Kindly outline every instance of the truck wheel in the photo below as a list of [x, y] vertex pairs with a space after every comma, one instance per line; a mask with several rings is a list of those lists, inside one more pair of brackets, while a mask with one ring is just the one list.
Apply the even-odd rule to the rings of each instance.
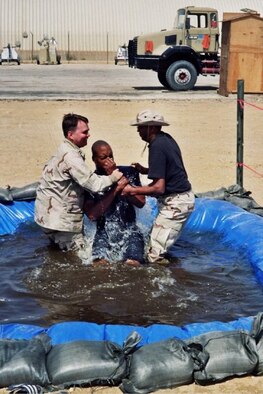
[[197, 72], [194, 66], [190, 62], [186, 61], [179, 61], [172, 63], [167, 70], [166, 74], [166, 78], [169, 85], [172, 90], [178, 91], [189, 90], [193, 88], [196, 82], [197, 78]]
[[169, 89], [171, 89], [167, 81], [166, 76], [166, 72], [158, 72], [158, 79], [161, 84], [165, 87]]

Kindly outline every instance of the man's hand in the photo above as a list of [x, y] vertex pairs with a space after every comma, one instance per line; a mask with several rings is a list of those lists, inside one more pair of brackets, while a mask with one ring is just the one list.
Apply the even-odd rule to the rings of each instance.
[[122, 191], [121, 195], [124, 196], [131, 195], [135, 195], [136, 193], [136, 188], [131, 186], [132, 185], [127, 184], [129, 185], [126, 185]]
[[120, 170], [116, 168], [112, 173], [111, 176], [112, 174], [115, 178], [115, 182], [119, 181], [121, 179], [123, 175], [123, 174]]
[[148, 174], [148, 168], [145, 167], [140, 164], [140, 163], [135, 162], [130, 165], [132, 166], [141, 174]]
[[124, 176], [122, 176], [122, 177], [117, 183], [116, 190], [115, 188], [116, 193], [118, 193], [122, 191], [125, 187], [125, 186], [129, 184], [129, 180]]
[[103, 164], [103, 167], [107, 175], [111, 175], [114, 170], [116, 170], [116, 164], [113, 159], [112, 159], [108, 157], [109, 158], [106, 158]]

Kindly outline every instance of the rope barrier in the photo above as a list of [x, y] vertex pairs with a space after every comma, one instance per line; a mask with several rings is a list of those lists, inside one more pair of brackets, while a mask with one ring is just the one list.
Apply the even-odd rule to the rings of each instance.
[[253, 172], [259, 176], [263, 178], [263, 174], [258, 173], [258, 172], [251, 167], [247, 165], [244, 163], [237, 163], [237, 167], [244, 167], [248, 169]]
[[[263, 110], [263, 108], [262, 108], [258, 106], [248, 102], [242, 99], [237, 99], [237, 101], [239, 104], [241, 109], [244, 109], [245, 105], [245, 104], [253, 107], [259, 110]], [[263, 177], [263, 174], [258, 173], [258, 172], [251, 167], [247, 165], [244, 163], [237, 163], [237, 167], [244, 167], [248, 169], [256, 174], [261, 177]]]
[[239, 104], [242, 110], [243, 109], [244, 109], [245, 104], [253, 107], [259, 110], [263, 110], [263, 108], [262, 108], [258, 106], [248, 102], [242, 99], [238, 99], [237, 101]]

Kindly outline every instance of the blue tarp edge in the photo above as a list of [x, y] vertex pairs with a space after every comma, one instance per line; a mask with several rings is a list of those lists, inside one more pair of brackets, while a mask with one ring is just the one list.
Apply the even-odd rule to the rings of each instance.
[[[47, 328], [32, 325], [20, 324], [0, 324], [0, 338], [21, 339], [29, 339], [42, 332], [46, 332], [51, 337], [53, 345], [81, 339], [92, 340], [110, 340], [122, 345], [128, 334], [135, 330], [142, 335], [141, 345], [147, 344], [172, 337], [187, 339], [200, 334], [212, 331], [220, 331], [243, 330], [250, 332], [254, 317], [242, 317], [236, 320], [226, 323], [217, 321], [202, 323], [189, 324], [182, 327], [169, 325], [155, 324], [145, 327], [126, 325], [118, 325], [100, 324], [85, 322], [64, 322], [55, 324]], [[263, 218], [248, 212], [228, 202], [219, 200], [211, 200], [207, 198], [197, 198], [196, 207], [185, 227], [184, 231], [199, 233], [214, 232], [219, 235], [222, 241], [246, 255], [253, 267], [258, 280], [263, 284]], [[19, 201], [9, 204], [0, 204], [0, 235], [14, 234], [21, 223], [34, 218], [34, 201]]]

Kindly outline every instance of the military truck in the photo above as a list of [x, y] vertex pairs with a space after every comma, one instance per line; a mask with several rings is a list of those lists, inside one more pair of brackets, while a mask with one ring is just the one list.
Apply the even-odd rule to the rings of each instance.
[[189, 90], [193, 88], [197, 80], [197, 75], [214, 75], [219, 74], [220, 70], [219, 41], [219, 34], [218, 13], [216, 9], [210, 8], [204, 8], [189, 6], [178, 10], [173, 30], [162, 30], [158, 32], [150, 34], [140, 35], [129, 41], [128, 50], [128, 61], [129, 67], [152, 70], [157, 72], [158, 78], [161, 84], [168, 89], [178, 91]]

